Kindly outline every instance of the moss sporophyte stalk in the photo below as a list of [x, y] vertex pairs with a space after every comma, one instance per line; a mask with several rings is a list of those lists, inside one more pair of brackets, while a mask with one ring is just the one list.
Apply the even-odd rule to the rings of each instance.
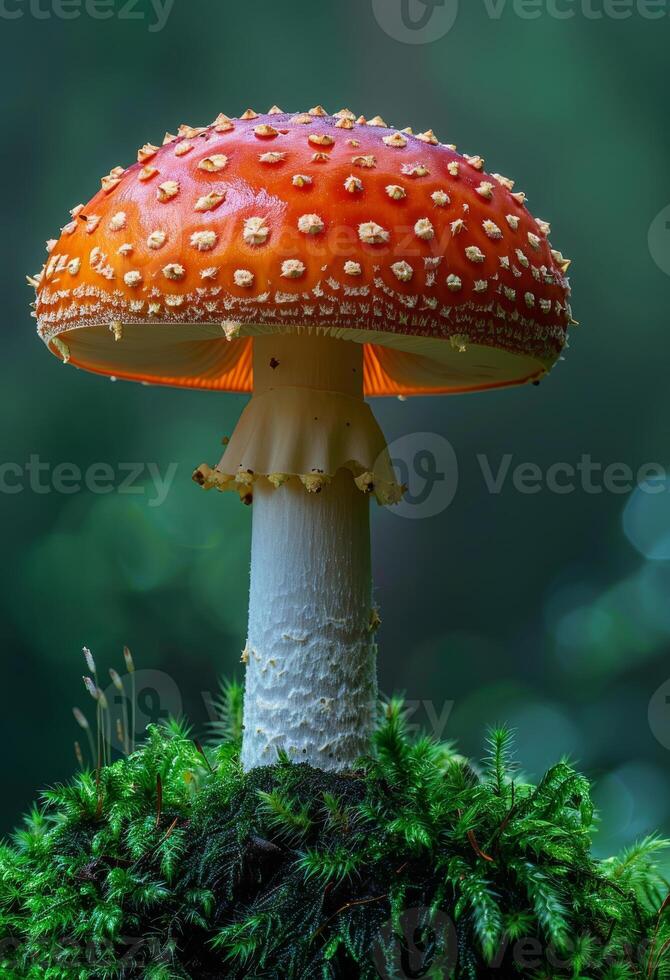
[[45, 791], [11, 841], [0, 847], [0, 976], [8, 980], [128, 978], [295, 978], [502, 978], [624, 980], [670, 977], [670, 926], [666, 883], [655, 863], [669, 842], [650, 836], [608, 861], [590, 855], [594, 818], [588, 781], [565, 761], [556, 765], [535, 785], [522, 778], [514, 761], [512, 733], [504, 729], [490, 731], [484, 760], [475, 765], [457, 754], [452, 744], [408, 735], [401, 701], [381, 704], [370, 751], [347, 773], [327, 772], [280, 756], [274, 765], [245, 772], [241, 764], [242, 689], [227, 683], [209, 741], [201, 745], [182, 721], [151, 727], [140, 747], [109, 765], [81, 771], [71, 781]]

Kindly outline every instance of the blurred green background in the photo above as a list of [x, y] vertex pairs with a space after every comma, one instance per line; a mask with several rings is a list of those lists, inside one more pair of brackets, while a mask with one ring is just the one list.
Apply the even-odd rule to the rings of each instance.
[[[389, 440], [424, 431], [446, 437], [457, 455], [460, 482], [452, 504], [431, 518], [411, 521], [374, 507], [374, 567], [380, 611], [380, 683], [383, 691], [404, 690], [418, 706], [415, 722], [447, 717], [443, 735], [477, 754], [487, 724], [505, 719], [518, 729], [519, 755], [531, 774], [568, 753], [596, 780], [596, 799], [604, 811], [598, 846], [602, 853], [656, 827], [670, 832], [670, 602], [670, 492], [662, 480], [658, 492], [519, 493], [509, 478], [498, 494], [489, 493], [476, 455], [484, 453], [495, 471], [505, 453], [545, 469], [558, 460], [575, 465], [584, 453], [600, 464], [668, 464], [668, 302], [670, 298], [670, 222], [661, 213], [670, 203], [666, 83], [670, 3], [663, 19], [651, 20], [633, 6], [628, 18], [615, 19], [595, 1], [558, 4], [575, 15], [559, 20], [539, 4], [531, 20], [509, 4], [462, 0], [451, 30], [426, 44], [397, 41], [400, 0], [313, 2], [177, 0], [160, 32], [153, 4], [113, 0], [71, 20], [59, 18], [56, 0], [6, 0], [0, 18], [3, 125], [2, 184], [5, 320], [2, 361], [2, 462], [24, 467], [33, 455], [48, 466], [35, 486], [9, 493], [17, 477], [3, 470], [1, 608], [6, 676], [0, 687], [0, 716], [7, 753], [0, 831], [9, 830], [39, 787], [73, 771], [73, 704], [85, 705], [80, 648], [89, 644], [101, 664], [121, 667], [121, 645], [129, 643], [140, 667], [174, 677], [185, 711], [201, 726], [208, 717], [202, 692], [215, 691], [219, 675], [237, 675], [245, 628], [250, 512], [229, 495], [204, 494], [190, 482], [192, 466], [217, 459], [221, 435], [231, 430], [244, 398], [111, 383], [60, 365], [37, 341], [23, 277], [44, 262], [44, 240], [66, 222], [68, 208], [92, 195], [109, 167], [134, 160], [136, 148], [183, 123], [207, 124], [220, 110], [235, 116], [247, 107], [304, 110], [317, 103], [385, 117], [392, 125], [434, 129], [442, 140], [487, 157], [487, 168], [516, 178], [536, 215], [552, 220], [554, 245], [572, 257], [573, 306], [579, 320], [566, 359], [542, 386], [455, 398], [377, 401], [375, 409]], [[165, 503], [152, 507], [153, 493], [59, 493], [49, 488], [56, 464], [133, 463], [179, 464]], [[455, 13], [455, 0], [434, 14]]]

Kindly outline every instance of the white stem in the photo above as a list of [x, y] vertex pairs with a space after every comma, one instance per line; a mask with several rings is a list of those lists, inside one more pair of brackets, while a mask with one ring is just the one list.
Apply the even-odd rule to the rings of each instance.
[[[284, 749], [292, 759], [325, 769], [349, 768], [366, 749], [374, 719], [376, 696], [376, 646], [371, 628], [371, 590], [369, 498], [356, 487], [351, 472], [342, 468], [320, 493], [308, 493], [296, 478], [275, 489], [265, 480], [257, 480], [254, 491], [250, 597], [242, 763], [246, 770], [276, 762], [278, 749]], [[289, 337], [280, 341], [257, 337], [254, 362], [255, 388], [260, 384], [270, 359], [286, 369], [272, 378], [276, 385], [296, 383], [291, 351], [299, 352], [299, 369], [305, 386], [328, 390], [329, 385], [362, 398], [362, 361], [360, 347], [352, 343], [321, 338]]]

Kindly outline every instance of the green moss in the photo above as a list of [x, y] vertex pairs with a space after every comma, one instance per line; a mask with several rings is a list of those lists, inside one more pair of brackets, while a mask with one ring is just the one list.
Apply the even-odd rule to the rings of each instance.
[[96, 773], [85, 772], [46, 793], [11, 841], [0, 848], [0, 975], [4, 978], [148, 978], [403, 978], [407, 977], [670, 978], [670, 921], [662, 907], [667, 888], [653, 861], [666, 842], [648, 838], [615, 860], [595, 861], [590, 855], [593, 814], [587, 781], [565, 762], [557, 764], [536, 786], [522, 780], [511, 763], [511, 736], [505, 729], [490, 734], [487, 758], [477, 771], [446, 745], [406, 735], [401, 704], [385, 705], [370, 757], [350, 774], [328, 774], [280, 757], [276, 765], [244, 775], [239, 764], [240, 690], [231, 688], [225, 733], [215, 748], [200, 751], [183, 725], [151, 728], [142, 748]]

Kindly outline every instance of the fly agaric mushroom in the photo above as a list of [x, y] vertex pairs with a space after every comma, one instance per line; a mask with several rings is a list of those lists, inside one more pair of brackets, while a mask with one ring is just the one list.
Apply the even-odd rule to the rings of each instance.
[[75, 208], [34, 284], [39, 335], [61, 360], [97, 373], [150, 383], [253, 394], [217, 467], [200, 466], [193, 476], [205, 489], [234, 490], [254, 505], [248, 638], [243, 655], [247, 668], [242, 761], [246, 769], [273, 762], [279, 749], [325, 770], [349, 767], [366, 747], [376, 705], [376, 610], [372, 607], [368, 500], [374, 494], [383, 504], [400, 498], [384, 439], [364, 397], [469, 392], [538, 381], [559, 358], [571, 321], [566, 260], [548, 244], [549, 225], [532, 217], [508, 178], [483, 173], [483, 159], [459, 154], [432, 134], [390, 129], [378, 116], [368, 122], [345, 109], [332, 117], [319, 107], [301, 115], [247, 112], [238, 120], [222, 115], [208, 128], [183, 127], [160, 148], [146, 143], [129, 169], [114, 168], [88, 205]]

